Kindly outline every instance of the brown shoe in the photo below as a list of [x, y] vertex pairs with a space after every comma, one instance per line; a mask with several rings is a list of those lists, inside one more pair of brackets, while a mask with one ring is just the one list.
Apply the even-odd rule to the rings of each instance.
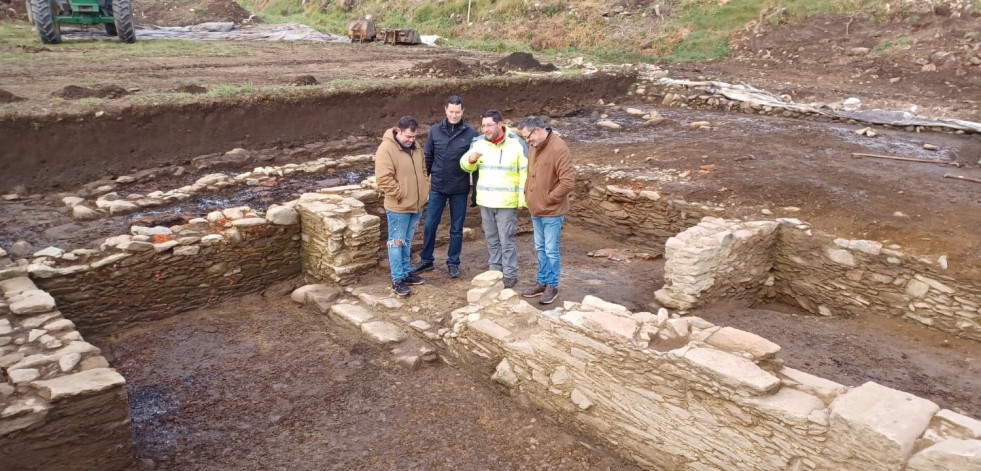
[[551, 285], [547, 285], [544, 290], [538, 302], [540, 304], [549, 304], [555, 301], [558, 294], [558, 289]]
[[525, 290], [521, 292], [521, 297], [536, 297], [540, 295], [545, 292], [546, 288], [545, 286], [536, 283], [536, 285]]

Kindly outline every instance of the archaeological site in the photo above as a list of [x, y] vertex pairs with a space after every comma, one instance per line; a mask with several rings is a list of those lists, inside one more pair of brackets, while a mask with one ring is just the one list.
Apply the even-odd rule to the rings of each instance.
[[[138, 21], [136, 45], [96, 38], [92, 28], [64, 29], [64, 44], [44, 46], [23, 18], [0, 21], [0, 105], [0, 471], [97, 470], [862, 470], [981, 470], [981, 9], [976, 2], [919, 2], [920, 10], [890, 20], [835, 12], [783, 23], [764, 16], [728, 41], [728, 57], [696, 61], [604, 60], [553, 52], [518, 55], [445, 46], [299, 41], [266, 32], [262, 39], [164, 40]], [[467, 208], [459, 279], [446, 273], [449, 209], [437, 233], [435, 269], [405, 298], [392, 293], [384, 196], [374, 177], [374, 157], [384, 131], [408, 114], [419, 119], [417, 146], [424, 146], [450, 95], [462, 96], [466, 120], [479, 131], [482, 112], [497, 108], [512, 128], [527, 116], [541, 116], [570, 146], [576, 178], [561, 238], [562, 278], [556, 303], [544, 305], [518, 294], [536, 282], [537, 259], [530, 213], [518, 210], [518, 286], [505, 288], [502, 272], [490, 270], [479, 208]], [[611, 2], [607, 22], [641, 13], [667, 22], [682, 2]], [[539, 23], [558, 16], [524, 1], [526, 13]], [[414, 263], [422, 246], [422, 223], [411, 244]], [[244, 36], [275, 25], [235, 26]], [[762, 3], [734, 0], [711, 7]]]

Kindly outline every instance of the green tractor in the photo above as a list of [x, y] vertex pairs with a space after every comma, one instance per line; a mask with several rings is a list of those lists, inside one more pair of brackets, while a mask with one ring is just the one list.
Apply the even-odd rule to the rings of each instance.
[[117, 36], [122, 42], [131, 43], [136, 41], [131, 4], [131, 0], [26, 0], [29, 19], [35, 26], [43, 43], [48, 44], [57, 44], [61, 42], [60, 24], [94, 25], [103, 24], [108, 35]]

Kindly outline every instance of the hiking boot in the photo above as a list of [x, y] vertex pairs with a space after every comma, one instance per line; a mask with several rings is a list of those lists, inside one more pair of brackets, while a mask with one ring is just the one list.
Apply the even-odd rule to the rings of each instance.
[[434, 270], [434, 262], [420, 262], [410, 267], [410, 275], [417, 275], [424, 272]]
[[504, 288], [511, 288], [515, 286], [517, 282], [517, 278], [515, 277], [513, 278], [509, 277], [505, 277], [503, 278]]
[[415, 275], [410, 275], [406, 277], [401, 281], [406, 285], [420, 285], [425, 283], [425, 279]]
[[397, 296], [401, 297], [405, 297], [411, 295], [411, 291], [409, 287], [402, 281], [397, 281], [392, 284], [392, 289], [396, 294]]
[[538, 302], [540, 304], [550, 304], [555, 301], [558, 294], [558, 288], [551, 285], [547, 285], [544, 290], [541, 297]]
[[546, 290], [546, 286], [536, 283], [536, 285], [521, 292], [521, 297], [530, 297], [528, 298], [540, 296]]
[[459, 267], [459, 265], [448, 265], [448, 272], [450, 277], [453, 278], [459, 278], [461, 275]]

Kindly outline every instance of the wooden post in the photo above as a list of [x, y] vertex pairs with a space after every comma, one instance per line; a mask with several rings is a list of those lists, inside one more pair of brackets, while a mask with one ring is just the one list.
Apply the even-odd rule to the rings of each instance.
[[471, 16], [471, 8], [472, 0], [468, 0], [468, 4], [467, 23], [469, 27]]

